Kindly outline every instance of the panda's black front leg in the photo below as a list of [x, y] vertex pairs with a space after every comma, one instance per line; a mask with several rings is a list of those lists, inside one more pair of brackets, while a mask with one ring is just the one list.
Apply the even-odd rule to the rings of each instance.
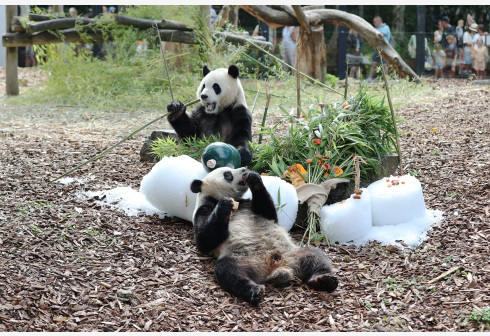
[[229, 234], [228, 227], [233, 205], [230, 199], [221, 199], [213, 209], [210, 205], [201, 206], [196, 212], [194, 219], [195, 240], [197, 248], [204, 254], [208, 254], [228, 238]]
[[263, 184], [261, 176], [256, 172], [252, 171], [248, 171], [243, 177], [245, 182], [249, 187], [251, 191], [252, 195], [252, 204], [251, 208], [253, 212], [266, 218], [271, 219], [277, 222], [278, 220], [276, 208], [271, 196]]
[[168, 103], [167, 106], [167, 111], [172, 113], [167, 117], [167, 119], [178, 135], [181, 139], [195, 136], [199, 131], [196, 126], [192, 119], [185, 113], [186, 109], [181, 101]]

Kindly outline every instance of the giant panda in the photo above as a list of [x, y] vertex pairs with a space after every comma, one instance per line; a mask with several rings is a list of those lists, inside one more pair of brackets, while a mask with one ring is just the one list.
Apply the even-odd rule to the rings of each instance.
[[[331, 292], [337, 288], [338, 280], [334, 274], [327, 255], [318, 248], [300, 247], [295, 243], [285, 229], [279, 226], [275, 205], [259, 174], [244, 168], [232, 169], [228, 167], [221, 167], [211, 172], [201, 180], [193, 180], [191, 187], [192, 192], [198, 193], [193, 218], [196, 245], [199, 251], [216, 258], [215, 271], [218, 282], [223, 289], [257, 306], [263, 295], [265, 282], [286, 284], [296, 276], [313, 289]], [[252, 194], [252, 200], [245, 200], [241, 198], [249, 188]], [[238, 210], [234, 212], [231, 198], [239, 202]]]
[[249, 143], [252, 139], [252, 117], [246, 103], [243, 89], [238, 78], [239, 70], [234, 64], [227, 69], [221, 68], [211, 71], [205, 65], [202, 70], [203, 78], [197, 90], [196, 95], [201, 101], [188, 117], [182, 102], [172, 102], [167, 105], [168, 112], [173, 112], [167, 118], [169, 122], [181, 139], [197, 136], [199, 138], [212, 135], [220, 135], [224, 142], [233, 145], [239, 151], [241, 158], [241, 167], [246, 166], [250, 163], [252, 155]]

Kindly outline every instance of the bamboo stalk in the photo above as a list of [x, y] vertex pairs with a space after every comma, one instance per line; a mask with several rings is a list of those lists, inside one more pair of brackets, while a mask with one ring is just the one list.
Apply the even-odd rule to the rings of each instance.
[[[55, 179], [49, 182], [50, 183], [56, 182], [58, 180], [70, 174], [76, 170], [93, 161], [103, 156], [110, 151], [118, 146], [138, 133], [145, 128], [159, 120], [171, 114], [171, 112], [168, 112], [147, 123], [136, 130], [112, 146], [79, 165], [66, 172], [62, 175]], [[196, 103], [200, 101], [200, 98], [190, 102], [184, 105], [185, 108]]]
[[[264, 52], [280, 63], [286, 66], [292, 70], [297, 72], [297, 69], [296, 69], [277, 57], [267, 51], [254, 43], [250, 39], [246, 41], [251, 44], [257, 48], [258, 49]], [[302, 72], [299, 72], [299, 73], [313, 82], [331, 91], [343, 96], [343, 94], [336, 90], [317, 80], [313, 78]]]
[[[268, 93], [267, 80], [265, 82], [266, 99], [266, 103], [265, 107], [264, 112], [262, 123], [262, 129], [265, 125], [265, 123], [267, 116], [267, 114], [270, 102], [271, 96], [272, 95]], [[262, 141], [262, 134], [263, 136], [262, 132], [259, 136], [258, 144], [260, 145]]]
[[344, 100], [348, 99], [347, 98], [348, 88], [348, 81], [349, 75], [348, 77], [349, 71], [349, 64], [347, 60], [347, 67], [346, 72], [345, 85]]
[[389, 86], [386, 73], [385, 74], [384, 64], [383, 64], [380, 50], [378, 49], [378, 53], [381, 61], [381, 65], [383, 77], [387, 94], [392, 120], [394, 127], [397, 146], [397, 151], [399, 158], [400, 171], [400, 175], [404, 175], [404, 171], [403, 168], [401, 151], [399, 137], [393, 106], [390, 93]]

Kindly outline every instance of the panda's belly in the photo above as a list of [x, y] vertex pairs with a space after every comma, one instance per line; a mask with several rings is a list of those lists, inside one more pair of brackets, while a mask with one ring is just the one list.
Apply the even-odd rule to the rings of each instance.
[[202, 123], [202, 132], [206, 137], [210, 137], [211, 135], [215, 135], [215, 136], [219, 134], [222, 140], [226, 142], [227, 141], [232, 129], [232, 125], [228, 115], [224, 113], [221, 113], [217, 115], [207, 115], [203, 118]]
[[244, 211], [239, 211], [232, 215], [229, 225], [229, 238], [219, 247], [219, 258], [226, 256], [245, 256], [263, 254], [268, 251], [278, 251], [285, 252], [297, 248], [288, 233], [274, 221], [265, 219], [252, 213], [248, 208]]

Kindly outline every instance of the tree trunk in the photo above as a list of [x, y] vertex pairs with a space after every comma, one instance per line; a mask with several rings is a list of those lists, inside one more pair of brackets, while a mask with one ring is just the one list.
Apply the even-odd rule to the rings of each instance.
[[401, 41], [404, 33], [404, 19], [405, 5], [394, 5], [392, 10], [393, 16], [391, 28], [391, 31], [394, 36], [395, 41]]
[[211, 5], [200, 5], [201, 10], [204, 16], [204, 18], [209, 29], [211, 26], [211, 13], [210, 8], [211, 10]]
[[238, 5], [230, 5], [230, 9], [228, 15], [228, 19], [235, 29], [238, 27], [238, 13], [239, 9]]
[[324, 82], [326, 78], [326, 47], [324, 37], [324, 30], [323, 25], [315, 25], [311, 27], [311, 35], [308, 35], [306, 31], [300, 27], [299, 30], [298, 55], [298, 70], [322, 82]]

